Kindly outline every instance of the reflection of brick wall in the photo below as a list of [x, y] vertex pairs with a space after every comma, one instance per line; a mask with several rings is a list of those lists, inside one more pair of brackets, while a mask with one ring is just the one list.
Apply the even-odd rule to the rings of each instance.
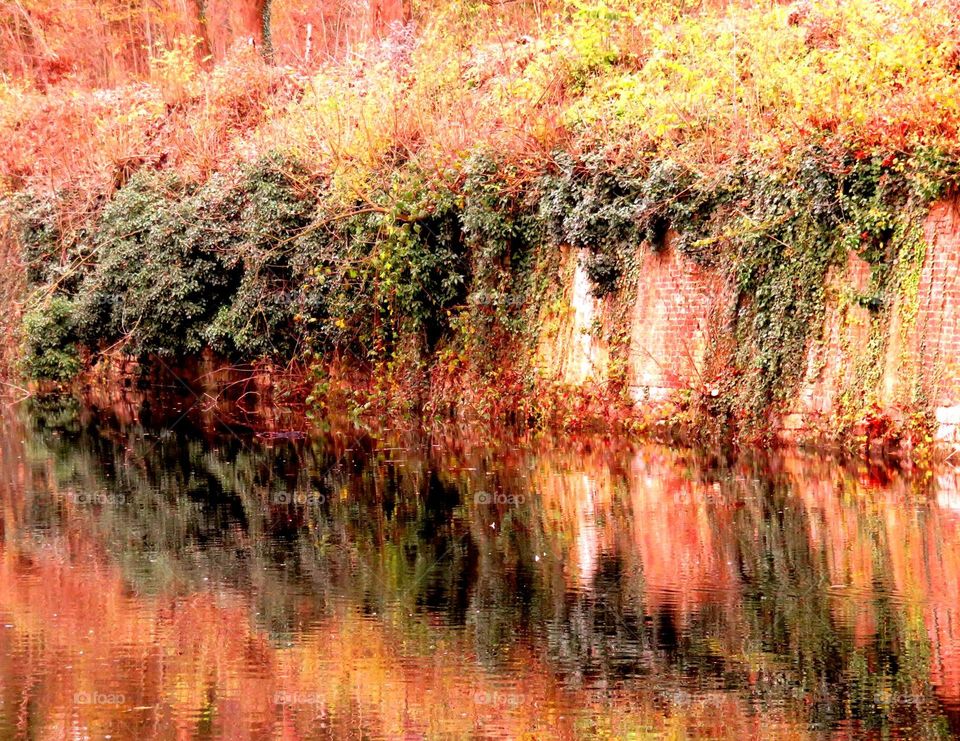
[[926, 582], [926, 602], [925, 619], [930, 645], [930, 679], [937, 696], [954, 723], [960, 721], [960, 496], [960, 476], [954, 471], [940, 473], [936, 479], [937, 505], [925, 519], [924, 548], [921, 554], [922, 562], [915, 571], [923, 574]]
[[632, 393], [637, 400], [661, 400], [677, 389], [703, 386], [700, 379], [716, 310], [726, 306], [728, 293], [719, 274], [705, 270], [668, 245], [660, 252], [646, 251], [639, 272], [640, 277], [632, 319], [630, 353]]

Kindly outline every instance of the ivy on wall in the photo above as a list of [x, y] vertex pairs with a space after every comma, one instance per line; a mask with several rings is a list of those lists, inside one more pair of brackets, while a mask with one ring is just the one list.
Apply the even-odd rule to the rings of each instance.
[[[161, 174], [140, 173], [65, 234], [56, 215], [66, 196], [21, 196], [20, 238], [34, 294], [24, 329], [27, 374], [61, 381], [80, 370], [80, 350], [95, 356], [109, 347], [142, 356], [182, 357], [209, 348], [228, 358], [285, 360], [347, 352], [359, 363], [390, 363], [412, 350], [421, 363], [472, 364], [492, 376], [500, 360], [521, 366], [537, 336], [535, 324], [562, 247], [579, 249], [597, 297], [622, 295], [626, 286], [642, 286], [641, 250], [662, 250], [668, 244], [699, 264], [724, 275], [735, 293], [727, 330], [736, 341], [729, 357], [715, 358], [717, 396], [703, 399], [701, 413], [724, 427], [759, 430], [787, 405], [806, 368], [807, 349], [823, 325], [827, 276], [853, 250], [872, 266], [870, 289], [854, 299], [875, 317], [870, 353], [881, 353], [894, 295], [903, 295], [908, 320], [924, 249], [917, 228], [927, 208], [957, 177], [953, 161], [934, 150], [875, 154], [810, 145], [771, 170], [760, 160], [732, 160], [712, 174], [696, 173], [667, 157], [623, 164], [602, 148], [577, 155], [559, 152], [540, 174], [527, 175], [488, 152], [475, 154], [458, 172], [435, 173], [413, 159], [398, 165], [366, 197], [347, 203], [291, 156], [274, 153], [241, 170], [220, 173], [198, 186]], [[864, 372], [852, 406], [866, 406], [877, 379]]]

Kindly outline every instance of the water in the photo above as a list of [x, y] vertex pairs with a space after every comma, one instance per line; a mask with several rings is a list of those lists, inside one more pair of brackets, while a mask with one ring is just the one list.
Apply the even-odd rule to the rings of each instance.
[[427, 436], [391, 430], [264, 434], [167, 409], [146, 425], [70, 405], [27, 402], [5, 415], [0, 449], [0, 738], [277, 738], [942, 738], [960, 728], [960, 477], [947, 470], [925, 477], [794, 454], [722, 464], [693, 452], [584, 439], [473, 439], [455, 431]]

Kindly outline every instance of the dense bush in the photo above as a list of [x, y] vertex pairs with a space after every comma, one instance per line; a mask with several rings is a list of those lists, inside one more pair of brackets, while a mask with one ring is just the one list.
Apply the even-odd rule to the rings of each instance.
[[318, 255], [311, 252], [310, 243], [298, 238], [311, 222], [317, 207], [319, 185], [297, 161], [274, 154], [258, 162], [247, 170], [228, 198], [235, 204], [232, 214], [214, 213], [210, 219], [233, 232], [223, 236], [231, 241], [220, 253], [224, 266], [236, 279], [226, 299], [219, 302], [215, 315], [202, 335], [212, 348], [227, 356], [249, 359], [267, 356], [289, 357], [299, 341], [293, 323], [303, 303], [301, 291], [306, 275], [315, 266]]
[[[402, 333], [420, 334], [427, 346], [434, 344], [449, 326], [448, 309], [465, 303], [471, 269], [464, 235], [462, 201], [453, 191], [411, 167], [397, 173], [390, 187], [375, 195], [372, 204], [340, 203], [329, 195], [328, 184], [290, 157], [273, 154], [238, 172], [216, 174], [200, 187], [169, 175], [143, 172], [133, 177], [85, 226], [91, 237], [64, 262], [56, 205], [40, 199], [28, 203], [20, 219], [21, 240], [34, 288], [58, 296], [56, 320], [69, 322], [69, 332], [54, 336], [95, 351], [113, 347], [140, 356], [185, 357], [209, 348], [228, 358], [288, 360], [304, 350], [323, 352], [348, 346], [364, 358], [375, 346], [392, 345]], [[37, 376], [50, 364], [33, 363]], [[69, 268], [70, 281], [61, 274]]]
[[[289, 354], [296, 340], [292, 319], [298, 310], [296, 292], [315, 262], [312, 255], [297, 254], [302, 243], [293, 239], [311, 220], [316, 203], [307, 178], [294, 164], [273, 157], [237, 175], [216, 175], [199, 188], [173, 176], [144, 172], [133, 177], [86, 225], [91, 239], [66, 245], [56, 232], [56, 208], [40, 199], [21, 216], [21, 240], [30, 269], [28, 275], [34, 285], [63, 298], [54, 304], [59, 319], [70, 317], [69, 337], [95, 351], [114, 346], [133, 354], [183, 357], [210, 347], [226, 356], [250, 359], [272, 354]], [[44, 365], [33, 364], [34, 371], [43, 376]], [[60, 253], [69, 248], [67, 261]]]
[[95, 259], [85, 269], [75, 295], [78, 338], [94, 349], [122, 342], [131, 353], [174, 356], [200, 352], [204, 344], [203, 332], [216, 307], [231, 288], [232, 277], [216, 247], [205, 239], [205, 224], [196, 220], [200, 200], [197, 190], [173, 177], [144, 175], [136, 177], [107, 204], [97, 223], [94, 241]]
[[76, 341], [74, 311], [69, 301], [62, 297], [56, 297], [46, 302], [34, 307], [23, 316], [25, 346], [22, 359], [25, 372], [33, 378], [57, 381], [65, 381], [74, 376], [81, 368]]
[[427, 178], [415, 169], [410, 172], [398, 171], [385, 198], [384, 212], [375, 221], [380, 237], [373, 246], [372, 262], [376, 275], [378, 298], [393, 324], [399, 328], [405, 326], [423, 334], [428, 346], [434, 344], [447, 324], [446, 310], [455, 304], [462, 303], [466, 295], [468, 266], [456, 195], [441, 182]]
[[642, 176], [609, 166], [602, 153], [595, 153], [579, 161], [566, 154], [558, 154], [555, 159], [556, 174], [543, 179], [542, 211], [551, 236], [555, 242], [589, 250], [586, 270], [592, 279], [597, 295], [603, 295], [612, 292], [621, 273], [623, 253], [635, 249], [645, 234], [645, 226], [650, 207], [643, 197]]
[[538, 252], [544, 241], [544, 228], [538, 205], [539, 192], [516, 169], [489, 153], [479, 153], [466, 164], [464, 177], [462, 222], [465, 240], [469, 249], [471, 282], [468, 302], [474, 310], [472, 321], [486, 332], [495, 324], [515, 333], [526, 329], [525, 316], [536, 298], [534, 282]]

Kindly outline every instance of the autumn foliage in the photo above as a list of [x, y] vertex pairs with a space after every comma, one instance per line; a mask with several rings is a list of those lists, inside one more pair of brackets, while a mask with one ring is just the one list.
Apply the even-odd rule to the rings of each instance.
[[[8, 145], [0, 155], [0, 182], [7, 191], [35, 181], [51, 188], [81, 179], [111, 185], [120, 171], [145, 167], [186, 169], [198, 178], [269, 148], [288, 148], [310, 156], [319, 170], [350, 179], [349, 186], [362, 190], [396, 155], [425, 157], [441, 173], [481, 147], [526, 160], [559, 147], [577, 149], [602, 140], [623, 153], [666, 151], [699, 168], [747, 153], [775, 158], [810, 139], [835, 138], [849, 145], [902, 149], [926, 143], [954, 147], [960, 110], [957, 75], [960, 39], [950, 1], [881, 3], [875, 1], [706, 5], [694, 10], [663, 3], [436, 3], [428, 6], [316, 4], [296, 0], [168, 3], [164, 2], [63, 4], [17, 0], [0, 10], [0, 131]], [[265, 60], [264, 12], [269, 16], [270, 56]]]
[[[755, 235], [812, 212], [805, 207], [773, 203], [788, 183], [798, 204], [821, 196], [831, 215], [816, 255], [790, 285], [807, 284], [813, 294], [848, 226], [870, 221], [876, 201], [894, 193], [883, 214], [901, 209], [907, 189], [941, 194], [954, 176], [960, 117], [960, 41], [952, 2], [741, 2], [699, 4], [644, 2], [446, 2], [334, 6], [291, 2], [233, 4], [48, 6], [20, 1], [4, 6], [0, 97], [0, 193], [4, 215], [31, 213], [45, 242], [37, 258], [96, 284], [105, 253], [117, 247], [108, 221], [141, 195], [173, 219], [127, 245], [138, 266], [149, 263], [140, 252], [185, 225], [177, 210], [196, 194], [205, 210], [220, 215], [221, 191], [245, 201], [236, 213], [253, 216], [231, 235], [230, 249], [204, 243], [209, 252], [256, 284], [247, 247], [254, 242], [265, 265], [300, 256], [289, 281], [308, 305], [290, 310], [286, 330], [316, 328], [350, 342], [357, 358], [394, 362], [411, 319], [421, 345], [432, 351], [452, 335], [491, 337], [489, 314], [509, 322], [515, 311], [487, 307], [470, 315], [470, 294], [526, 281], [522, 304], [534, 314], [547, 297], [534, 291], [557, 259], [538, 248], [563, 243], [595, 252], [588, 267], [600, 294], [615, 286], [623, 273], [610, 251], [658, 236], [672, 203], [673, 227], [695, 226], [709, 247], [747, 233], [742, 263], [753, 276], [778, 263], [765, 257], [775, 242]], [[298, 201], [287, 231], [265, 229], [269, 214], [253, 185], [272, 198], [275, 175], [259, 177], [277, 163], [293, 163], [279, 176]], [[41, 286], [27, 302], [47, 312], [55, 294], [83, 303], [74, 286], [59, 279]], [[217, 319], [265, 314], [242, 303], [205, 309], [206, 338], [219, 329]], [[455, 374], [473, 361], [452, 344], [439, 349]], [[923, 173], [932, 183], [886, 188], [905, 169]], [[113, 348], [139, 322], [119, 322]], [[855, 180], [873, 193], [838, 194]], [[890, 226], [877, 223], [875, 242], [889, 240]], [[769, 406], [771, 389], [764, 387], [755, 406]], [[768, 358], [774, 375], [781, 367], [779, 349]], [[814, 300], [801, 323], [816, 325]], [[774, 320], [802, 315], [789, 305]], [[233, 185], [244, 180], [254, 189], [238, 195]], [[755, 214], [743, 213], [746, 197], [754, 198]], [[748, 282], [754, 298], [773, 295]], [[25, 266], [11, 259], [10, 280]], [[797, 349], [809, 338], [794, 331]]]

